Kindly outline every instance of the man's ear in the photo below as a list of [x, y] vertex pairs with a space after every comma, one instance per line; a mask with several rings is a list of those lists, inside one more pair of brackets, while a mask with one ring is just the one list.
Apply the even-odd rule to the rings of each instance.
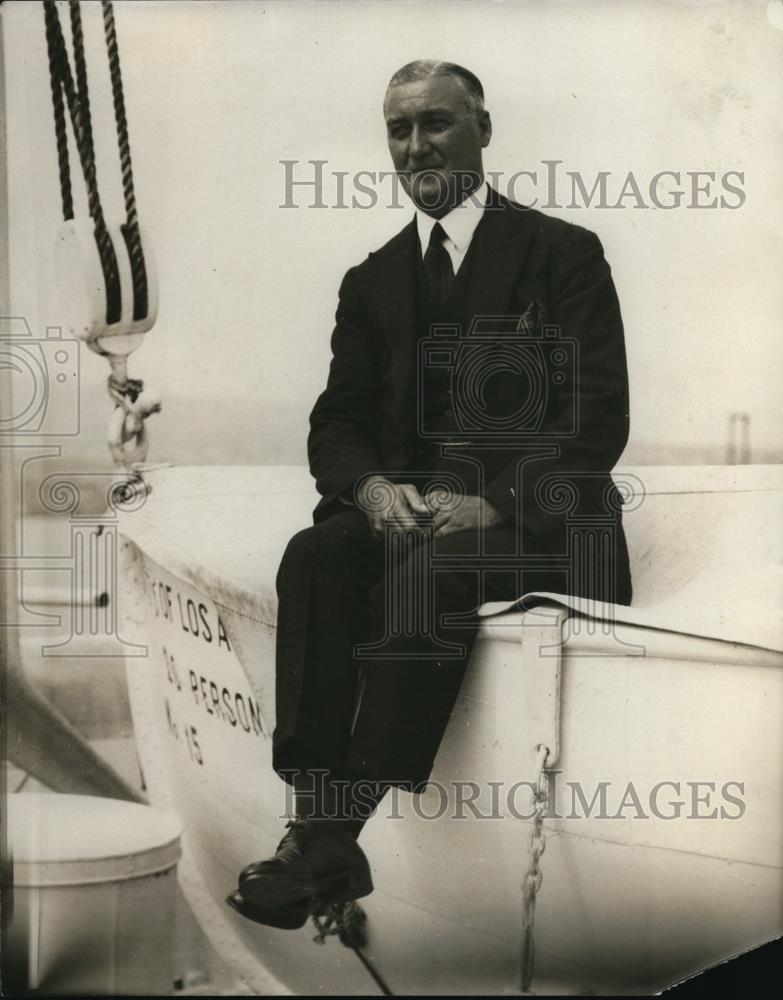
[[481, 136], [481, 144], [482, 148], [486, 148], [490, 142], [492, 134], [492, 125], [490, 115], [488, 111], [482, 111], [478, 118], [478, 123]]

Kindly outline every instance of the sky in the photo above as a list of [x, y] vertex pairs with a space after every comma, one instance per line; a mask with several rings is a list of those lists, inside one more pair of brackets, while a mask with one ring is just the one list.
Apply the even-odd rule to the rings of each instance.
[[[391, 170], [381, 110], [386, 83], [397, 67], [415, 58], [442, 58], [468, 65], [482, 79], [495, 130], [484, 164], [505, 182], [521, 170], [538, 174], [517, 177], [516, 197], [599, 233], [613, 272], [625, 323], [631, 390], [630, 461], [679, 461], [690, 451], [722, 453], [731, 412], [750, 413], [754, 455], [779, 451], [781, 417], [783, 206], [779, 167], [783, 159], [783, 13], [780, 2], [630, 2], [398, 2], [146, 2], [115, 5], [140, 218], [154, 253], [161, 300], [156, 324], [130, 359], [130, 370], [163, 398], [163, 412], [152, 418], [150, 459], [193, 463], [304, 462], [308, 412], [325, 381], [337, 291], [343, 274], [405, 225], [413, 213], [403, 195], [393, 208], [386, 181], [374, 207], [350, 207], [355, 172]], [[11, 257], [11, 315], [26, 317], [36, 336], [64, 321], [52, 260], [61, 215], [42, 13], [38, 3], [4, 5]], [[83, 13], [100, 186], [107, 216], [121, 220], [121, 189], [99, 4], [87, 4]], [[74, 454], [106, 457], [105, 428], [111, 407], [103, 387], [108, 369], [103, 358], [81, 351], [81, 434], [67, 443]], [[324, 161], [324, 207], [310, 207], [311, 188], [297, 188], [286, 209], [286, 160], [296, 179], [312, 177], [311, 159]], [[571, 174], [578, 171], [589, 191], [601, 171], [607, 172], [605, 207], [571, 203]], [[671, 189], [683, 190], [679, 207], [655, 208], [648, 193], [651, 179], [661, 171], [680, 172], [680, 182], [664, 177], [659, 201], [672, 204]], [[698, 170], [715, 173], [707, 191], [693, 195], [691, 175]], [[81, 178], [72, 155], [78, 214], [85, 214]], [[546, 182], [547, 162], [559, 161], [554, 199]], [[344, 171], [347, 207], [339, 208], [336, 173]], [[640, 188], [641, 203], [632, 189], [616, 204], [630, 172]], [[716, 208], [692, 207], [715, 199]]]

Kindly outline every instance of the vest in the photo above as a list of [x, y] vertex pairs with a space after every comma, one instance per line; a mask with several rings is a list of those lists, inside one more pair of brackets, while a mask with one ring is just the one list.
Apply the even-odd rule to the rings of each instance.
[[[417, 428], [410, 467], [419, 470], [432, 469], [433, 463], [440, 454], [440, 445], [452, 437], [459, 440], [464, 436], [455, 417], [452, 395], [452, 379], [453, 365], [448, 361], [460, 335], [464, 336], [468, 331], [471, 319], [466, 313], [467, 295], [476, 241], [475, 234], [455, 278], [451, 296], [445, 304], [436, 304], [429, 289], [421, 255], [417, 255], [416, 278], [417, 308]], [[433, 335], [432, 326], [446, 326], [456, 328], [442, 336]], [[437, 434], [438, 439], [433, 441], [428, 434]]]

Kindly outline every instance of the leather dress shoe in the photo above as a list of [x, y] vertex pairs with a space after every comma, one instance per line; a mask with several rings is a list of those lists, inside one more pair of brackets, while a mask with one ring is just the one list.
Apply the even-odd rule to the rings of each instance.
[[244, 917], [261, 924], [282, 929], [296, 929], [302, 927], [313, 912], [320, 908], [316, 900], [307, 898], [291, 903], [286, 906], [273, 908], [256, 906], [246, 901], [239, 891], [235, 890], [226, 897], [226, 901], [233, 909]]
[[309, 899], [315, 899], [321, 904], [333, 904], [354, 900], [372, 893], [373, 887], [368, 861], [355, 839], [342, 824], [327, 820], [297, 820], [287, 823], [288, 829], [272, 858], [250, 864], [239, 875], [239, 892], [246, 903], [267, 911]]

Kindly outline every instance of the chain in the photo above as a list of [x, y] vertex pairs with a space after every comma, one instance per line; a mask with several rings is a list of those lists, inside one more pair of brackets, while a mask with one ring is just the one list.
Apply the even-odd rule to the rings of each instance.
[[540, 743], [536, 748], [536, 774], [533, 804], [534, 812], [528, 848], [528, 866], [522, 886], [523, 901], [522, 918], [523, 928], [521, 962], [521, 988], [524, 993], [528, 992], [533, 979], [535, 951], [534, 930], [536, 897], [540, 889], [543, 877], [540, 865], [540, 860], [546, 848], [546, 838], [543, 823], [549, 800], [549, 777], [545, 767], [550, 749]]

